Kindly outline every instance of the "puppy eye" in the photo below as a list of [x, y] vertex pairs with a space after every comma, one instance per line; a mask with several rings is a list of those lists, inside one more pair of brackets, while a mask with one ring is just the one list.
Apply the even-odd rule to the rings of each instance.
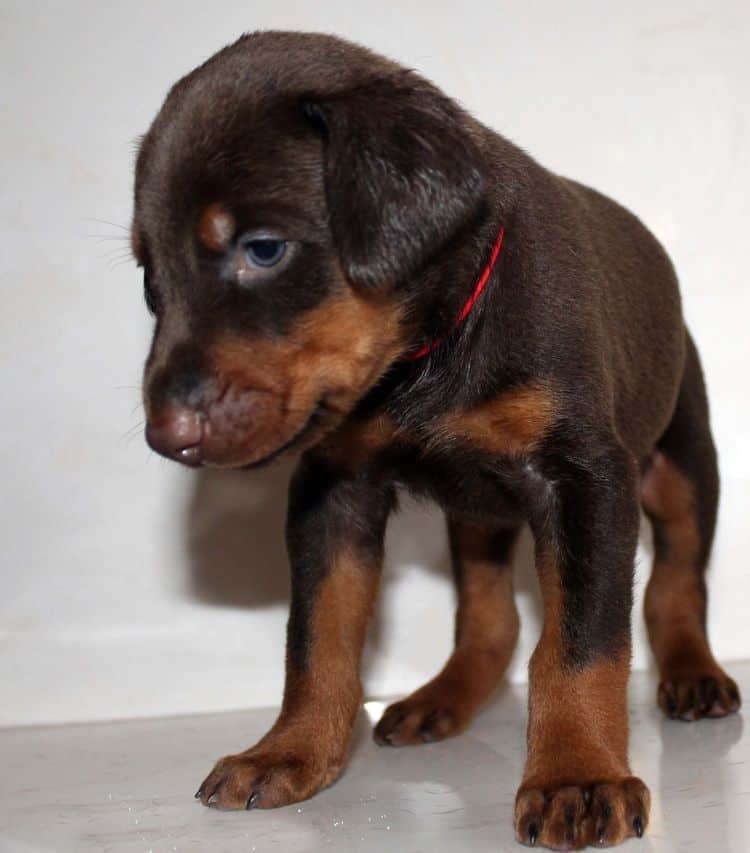
[[250, 264], [256, 267], [267, 268], [272, 267], [279, 263], [286, 253], [287, 247], [287, 241], [270, 238], [256, 238], [245, 243], [245, 250], [246, 256]]
[[151, 285], [149, 272], [144, 267], [143, 278], [144, 299], [148, 312], [155, 316], [157, 305], [155, 295]]

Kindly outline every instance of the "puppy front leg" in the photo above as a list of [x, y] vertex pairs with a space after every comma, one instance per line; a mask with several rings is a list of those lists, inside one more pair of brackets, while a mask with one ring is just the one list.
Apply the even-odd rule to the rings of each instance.
[[515, 832], [519, 842], [562, 850], [579, 849], [589, 844], [612, 845], [643, 832], [648, 822], [649, 792], [642, 782], [630, 773], [627, 750], [628, 732], [626, 696], [630, 662], [630, 620], [633, 568], [638, 529], [635, 463], [614, 441], [583, 458], [547, 458], [534, 475], [537, 490], [534, 526], [537, 546], [537, 565], [544, 601], [543, 633], [530, 663], [528, 753], [524, 777], [515, 801]]
[[359, 666], [368, 623], [379, 583], [385, 526], [393, 499], [392, 486], [363, 480], [340, 480], [311, 457], [303, 458], [291, 484], [287, 530], [287, 542], [292, 574], [292, 602], [287, 634], [286, 683], [281, 713], [273, 727], [252, 749], [220, 759], [197, 793], [203, 804], [227, 809], [270, 808], [304, 800], [334, 781], [343, 770], [354, 721], [362, 699]]

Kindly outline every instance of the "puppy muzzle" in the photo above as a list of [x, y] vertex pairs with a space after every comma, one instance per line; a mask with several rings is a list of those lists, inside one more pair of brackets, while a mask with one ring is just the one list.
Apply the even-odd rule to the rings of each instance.
[[191, 467], [243, 467], [261, 463], [309, 434], [321, 421], [316, 406], [299, 410], [289, 409], [284, 394], [230, 384], [215, 394], [208, 391], [196, 405], [172, 400], [157, 408], [149, 407], [146, 438], [151, 448], [163, 456]]

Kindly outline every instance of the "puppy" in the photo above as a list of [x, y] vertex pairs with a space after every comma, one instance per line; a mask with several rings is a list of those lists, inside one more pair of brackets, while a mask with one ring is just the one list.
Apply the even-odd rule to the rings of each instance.
[[718, 665], [707, 642], [705, 572], [714, 532], [718, 495], [717, 466], [699, 357], [683, 322], [675, 273], [663, 249], [636, 217], [599, 193], [549, 172], [414, 73], [358, 46], [324, 35], [266, 31], [243, 37], [174, 85], [141, 145], [136, 167], [133, 251], [144, 271], [145, 298], [157, 321], [144, 379], [148, 442], [154, 450], [187, 465], [253, 468], [291, 451], [302, 454], [290, 488], [287, 537], [292, 583], [284, 699], [278, 720], [257, 746], [219, 761], [196, 794], [204, 804], [228, 809], [275, 807], [303, 800], [334, 781], [342, 771], [362, 692], [358, 670], [367, 626], [377, 593], [386, 523], [401, 487], [435, 500], [446, 513], [459, 598], [455, 651], [436, 678], [387, 710], [374, 731], [378, 743], [397, 746], [444, 738], [463, 729], [503, 676], [519, 631], [508, 560], [520, 525], [528, 521], [535, 537], [537, 569], [544, 600], [544, 629], [530, 663], [528, 758], [514, 807], [517, 840], [559, 849], [616, 844], [647, 828], [650, 792], [628, 767], [626, 691], [631, 651], [630, 612], [640, 505], [654, 524], [655, 558], [644, 609], [659, 673], [658, 704], [672, 718], [720, 717], [740, 707], [738, 688]]

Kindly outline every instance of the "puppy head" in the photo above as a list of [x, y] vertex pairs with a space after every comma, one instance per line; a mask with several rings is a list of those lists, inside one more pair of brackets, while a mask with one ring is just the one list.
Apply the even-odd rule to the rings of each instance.
[[468, 116], [425, 80], [364, 49], [328, 36], [268, 32], [243, 37], [175, 85], [141, 145], [136, 170], [133, 251], [144, 270], [145, 298], [157, 321], [144, 373], [148, 443], [165, 455], [191, 465], [248, 466], [264, 462], [288, 448], [308, 448], [339, 424], [390, 366], [410, 348], [408, 312], [411, 282], [478, 207], [482, 191], [483, 160]]

